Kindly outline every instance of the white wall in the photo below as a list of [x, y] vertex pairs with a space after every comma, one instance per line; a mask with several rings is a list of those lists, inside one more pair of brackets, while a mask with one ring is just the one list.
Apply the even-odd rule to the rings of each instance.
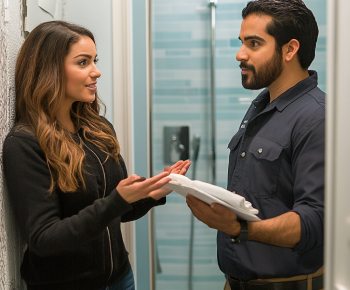
[[109, 120], [113, 122], [113, 81], [112, 64], [113, 64], [112, 53], [112, 0], [76, 0], [72, 1], [67, 1], [63, 18], [65, 20], [77, 23], [86, 27], [92, 31], [96, 39], [98, 56], [99, 60], [98, 67], [102, 70], [102, 75], [98, 82], [98, 89], [99, 95], [105, 104], [106, 106], [106, 115]]
[[[1, 0], [0, 3], [0, 148], [2, 148], [4, 138], [9, 130], [13, 120], [14, 110], [14, 70], [16, 55], [23, 39], [22, 34], [21, 0]], [[19, 274], [19, 268], [21, 256], [21, 248], [18, 234], [15, 229], [11, 213], [9, 211], [7, 197], [4, 189], [2, 171], [0, 173], [0, 290], [15, 289], [25, 289], [21, 285], [21, 280]], [[1, 149], [0, 160], [2, 166], [2, 151]]]

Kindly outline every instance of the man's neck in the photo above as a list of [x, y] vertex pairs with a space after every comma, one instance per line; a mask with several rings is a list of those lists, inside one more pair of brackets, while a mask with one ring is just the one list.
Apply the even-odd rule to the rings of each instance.
[[274, 101], [277, 98], [286, 91], [301, 81], [309, 77], [309, 74], [307, 70], [300, 69], [294, 70], [285, 70], [287, 69], [283, 70], [281, 74], [268, 88], [270, 96], [270, 102]]

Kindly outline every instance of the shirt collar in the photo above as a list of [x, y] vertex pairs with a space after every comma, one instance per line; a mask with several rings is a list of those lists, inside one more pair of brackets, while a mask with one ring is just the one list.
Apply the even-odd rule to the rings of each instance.
[[[309, 70], [309, 77], [301, 81], [283, 93], [270, 104], [267, 103], [270, 110], [275, 107], [279, 111], [283, 111], [287, 106], [306, 93], [314, 88], [318, 85], [318, 79], [317, 72]], [[268, 89], [263, 90], [253, 102], [256, 107], [260, 106], [264, 104], [266, 105], [267, 99], [269, 99], [269, 93]]]

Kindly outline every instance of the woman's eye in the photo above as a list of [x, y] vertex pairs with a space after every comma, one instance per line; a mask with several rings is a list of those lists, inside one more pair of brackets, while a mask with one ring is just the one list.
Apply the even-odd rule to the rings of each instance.
[[81, 60], [81, 62], [80, 60], [78, 64], [81, 66], [85, 66], [87, 64], [87, 60]]
[[95, 58], [94, 61], [95, 65], [99, 60], [98, 58]]

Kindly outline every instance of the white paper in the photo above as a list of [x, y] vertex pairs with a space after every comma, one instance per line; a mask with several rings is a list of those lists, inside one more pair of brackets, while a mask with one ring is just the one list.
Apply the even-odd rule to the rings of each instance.
[[172, 180], [165, 187], [176, 192], [185, 197], [189, 194], [194, 196], [199, 199], [209, 204], [214, 203], [218, 203], [227, 207], [234, 211], [237, 215], [239, 217], [248, 221], [256, 221], [261, 219], [255, 215], [258, 214], [258, 210], [254, 208], [250, 202], [245, 200], [245, 198], [233, 192], [231, 192], [221, 187], [217, 186], [204, 182], [196, 180], [192, 180], [183, 175], [175, 174], [170, 174], [169, 176]]

